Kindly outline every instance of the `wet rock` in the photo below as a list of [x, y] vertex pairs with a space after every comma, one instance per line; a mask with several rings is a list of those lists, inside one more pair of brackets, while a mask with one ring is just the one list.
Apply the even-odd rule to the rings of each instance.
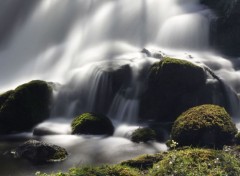
[[26, 159], [32, 162], [42, 164], [40, 163], [55, 162], [61, 161], [66, 159], [68, 154], [66, 150], [63, 148], [56, 145], [49, 144], [44, 142], [42, 142], [35, 140], [30, 140], [22, 144], [15, 149], [11, 151], [11, 153], [15, 159], [16, 158]]

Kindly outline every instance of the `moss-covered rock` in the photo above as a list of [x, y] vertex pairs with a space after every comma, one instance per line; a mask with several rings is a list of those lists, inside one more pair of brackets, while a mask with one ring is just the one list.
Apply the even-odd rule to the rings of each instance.
[[225, 109], [216, 105], [203, 105], [194, 107], [181, 114], [174, 123], [172, 128], [171, 135], [172, 140], [179, 142], [179, 146], [192, 146], [211, 147], [215, 147], [220, 148], [224, 145], [232, 144], [234, 137], [237, 133], [237, 129], [235, 125], [231, 120], [230, 116], [225, 110]]
[[147, 128], [139, 128], [134, 131], [131, 136], [131, 140], [134, 142], [138, 143], [143, 142], [145, 143], [151, 141], [156, 140], [156, 135], [155, 131], [151, 129], [146, 127]]
[[14, 90], [9, 91], [1, 95], [0, 96], [0, 133], [2, 134], [15, 132], [19, 132], [29, 130], [39, 123], [48, 118], [50, 113], [50, 108], [52, 96], [52, 90], [48, 83], [38, 80], [36, 80], [22, 85], [18, 87]]
[[93, 113], [84, 113], [77, 117], [73, 120], [71, 125], [72, 129], [72, 134], [83, 134], [100, 135], [112, 135], [114, 131], [114, 127], [112, 123], [109, 118], [103, 115], [101, 115]]
[[234, 176], [236, 175], [240, 175], [240, 163], [238, 159], [234, 156], [227, 153], [223, 151], [206, 149], [187, 149], [183, 150], [176, 150], [166, 153], [162, 160], [155, 164], [149, 172], [149, 176], [175, 175], [193, 176], [206, 175], [230, 175]]
[[172, 58], [167, 57], [151, 66], [148, 82], [148, 87], [146, 91], [143, 95], [141, 99], [140, 106], [140, 117], [146, 119], [153, 119], [162, 122], [173, 122], [177, 116], [190, 107], [194, 106], [197, 103], [194, 99], [189, 103], [182, 102], [182, 98], [187, 94], [195, 92], [205, 86], [206, 78], [205, 74], [204, 69], [190, 62], [183, 60]]
[[11, 152], [15, 158], [19, 158], [26, 159], [32, 162], [42, 164], [40, 163], [52, 162], [56, 162], [61, 161], [66, 159], [68, 154], [66, 150], [64, 148], [54, 145], [43, 142], [38, 141], [34, 140], [30, 140], [22, 144], [15, 149], [11, 151]]
[[74, 168], [70, 169], [68, 173], [61, 173], [51, 174], [37, 173], [36, 176], [140, 176], [141, 174], [139, 171], [132, 168], [130, 168], [126, 166], [115, 165], [113, 166], [106, 165], [104, 166], [96, 167], [86, 166], [78, 168]]

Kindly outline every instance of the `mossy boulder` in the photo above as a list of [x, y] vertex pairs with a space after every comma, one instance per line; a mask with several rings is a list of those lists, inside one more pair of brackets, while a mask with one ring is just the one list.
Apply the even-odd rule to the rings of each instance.
[[231, 120], [230, 116], [225, 110], [225, 109], [219, 106], [215, 105], [202, 105], [200, 106], [194, 107], [181, 114], [174, 123], [172, 128], [171, 135], [171, 139], [177, 142], [179, 146], [189, 146], [208, 147], [221, 148], [225, 145], [233, 144], [233, 139], [237, 132], [237, 129], [235, 125]]
[[149, 172], [149, 176], [172, 175], [196, 176], [203, 175], [230, 175], [234, 176], [236, 175], [240, 175], [240, 163], [238, 159], [234, 156], [223, 151], [218, 150], [204, 149], [195, 149], [189, 148], [191, 149], [180, 150], [176, 150], [166, 153], [162, 160], [155, 164]]
[[22, 85], [18, 87], [14, 90], [9, 91], [1, 95], [0, 96], [0, 134], [12, 133], [30, 130], [32, 128], [37, 124], [43, 121], [49, 117], [52, 97], [52, 90], [50, 86], [49, 86], [47, 82], [38, 80], [35, 80], [28, 83]]
[[13, 154], [14, 158], [17, 158], [26, 159], [37, 164], [45, 163], [50, 162], [56, 162], [61, 161], [66, 159], [68, 155], [67, 151], [63, 148], [59, 146], [46, 143], [35, 140], [29, 140], [19, 146], [15, 149], [10, 152]]
[[78, 116], [73, 120], [71, 125], [72, 129], [72, 134], [81, 134], [98, 135], [112, 135], [114, 131], [114, 127], [110, 119], [107, 117], [106, 116], [93, 113], [84, 113], [79, 116]]
[[151, 141], [156, 140], [156, 135], [155, 131], [151, 129], [146, 127], [147, 128], [139, 128], [134, 131], [131, 136], [131, 140], [134, 142], [138, 143], [143, 142], [145, 143]]
[[182, 102], [183, 97], [187, 94], [195, 92], [205, 86], [206, 80], [206, 75], [204, 69], [188, 61], [172, 58], [165, 57], [161, 61], [156, 63], [152, 65], [149, 75], [147, 88], [143, 95], [141, 99], [140, 106], [140, 117], [144, 119], [152, 119], [156, 120], [160, 122], [173, 122], [177, 116], [190, 107], [196, 104], [195, 100], [193, 100], [189, 103]]

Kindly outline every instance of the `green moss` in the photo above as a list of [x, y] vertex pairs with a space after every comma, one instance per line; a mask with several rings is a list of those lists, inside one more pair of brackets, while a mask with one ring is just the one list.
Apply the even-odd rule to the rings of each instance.
[[[162, 60], [154, 64], [153, 65], [150, 70], [149, 83], [150, 86], [153, 86], [153, 88], [158, 88], [158, 86], [162, 86], [163, 84], [168, 87], [170, 87], [173, 89], [178, 89], [187, 88], [187, 91], [188, 90], [194, 87], [198, 87], [204, 84], [205, 84], [205, 75], [204, 70], [200, 67], [188, 61], [184, 60], [166, 57]], [[190, 78], [194, 78], [194, 80], [192, 79]], [[170, 86], [175, 86], [173, 87]]]
[[156, 140], [156, 135], [155, 131], [149, 128], [139, 128], [137, 129], [132, 133], [131, 138], [132, 141], [137, 143], [142, 142], [148, 142], [154, 140]]
[[136, 168], [140, 170], [145, 170], [153, 167], [153, 163], [154, 164], [158, 162], [163, 159], [164, 155], [164, 153], [156, 153], [158, 154], [146, 155], [142, 155], [136, 158], [129, 160], [121, 162], [121, 165], [125, 165], [131, 167]]
[[220, 175], [230, 175], [234, 176], [236, 175], [240, 175], [240, 163], [238, 159], [231, 155], [222, 151], [213, 150], [207, 149], [188, 149], [184, 150], [177, 151], [175, 150], [167, 153], [163, 159], [156, 164], [154, 166], [150, 171], [149, 174], [151, 176], [173, 175], [186, 176], [200, 176], [211, 175], [215, 176]]
[[45, 81], [35, 80], [17, 87], [15, 90], [7, 92], [1, 96], [2, 104], [0, 111], [0, 122], [1, 126], [0, 133], [9, 133], [14, 132], [25, 131], [30, 129], [37, 124], [45, 119], [49, 117], [51, 100], [52, 96], [52, 90], [48, 84]]
[[66, 159], [68, 154], [66, 150], [63, 148], [58, 147], [58, 148], [53, 155], [52, 157], [51, 155], [51, 159], [48, 161], [58, 161], [65, 160]]
[[94, 134], [99, 135], [103, 134], [112, 135], [114, 131], [114, 128], [110, 119], [103, 115], [100, 115], [92, 113], [84, 113], [77, 117], [73, 120], [71, 125], [72, 129], [72, 134]]
[[229, 115], [224, 108], [214, 105], [203, 105], [194, 107], [181, 114], [177, 119], [172, 127], [171, 138], [179, 143], [179, 146], [194, 146], [211, 147], [215, 147], [220, 148], [224, 145], [227, 145], [232, 143], [234, 137], [237, 132], [236, 126], [233, 123]]
[[107, 165], [104, 166], [96, 167], [87, 166], [78, 168], [74, 168], [70, 169], [68, 173], [63, 173], [49, 174], [51, 175], [46, 174], [42, 174], [38, 172], [36, 175], [39, 176], [138, 176], [142, 175], [136, 170], [125, 166], [115, 165], [113, 166]]

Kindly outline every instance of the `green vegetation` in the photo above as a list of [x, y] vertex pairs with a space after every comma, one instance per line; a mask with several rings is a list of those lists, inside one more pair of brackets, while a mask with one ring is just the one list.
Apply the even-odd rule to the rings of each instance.
[[239, 160], [235, 157], [223, 151], [214, 150], [206, 149], [187, 149], [183, 150], [178, 151], [174, 150], [167, 153], [163, 159], [153, 166], [148, 175], [155, 176], [175, 175], [180, 176], [203, 176], [210, 175], [214, 176], [227, 175], [235, 176], [240, 175], [240, 164]]
[[132, 133], [131, 138], [132, 141], [137, 143], [142, 142], [146, 143], [147, 142], [154, 140], [156, 140], [156, 135], [155, 131], [149, 128], [139, 128], [137, 129]]
[[63, 173], [61, 172], [53, 174], [36, 173], [37, 176], [136, 176], [142, 176], [140, 175], [149, 176], [163, 176], [167, 175], [182, 176], [203, 176], [207, 175], [216, 176], [220, 176], [224, 175], [235, 176], [240, 175], [240, 162], [236, 155], [232, 155], [228, 151], [208, 149], [192, 148], [186, 148], [179, 150], [173, 150], [150, 155], [143, 155], [131, 160], [125, 161], [119, 164], [115, 165], [107, 165], [95, 167], [87, 166], [83, 166], [78, 168], [74, 168], [70, 169], [68, 173]]
[[190, 146], [211, 147], [222, 148], [223, 145], [228, 145], [233, 143], [234, 136], [236, 135], [237, 131], [235, 124], [233, 124], [229, 115], [225, 110], [225, 109], [216, 105], [202, 105], [200, 106], [194, 107], [181, 114], [174, 123], [171, 134], [171, 138], [179, 143], [179, 146]]
[[101, 135], [112, 135], [114, 131], [114, 127], [110, 119], [103, 115], [100, 115], [92, 113], [84, 113], [79, 116], [75, 118], [72, 122], [71, 127], [72, 125], [72, 134], [84, 134]]
[[189, 108], [197, 105], [195, 98], [185, 101], [184, 98], [189, 96], [199, 90], [204, 86], [206, 81], [206, 77], [204, 69], [188, 61], [173, 58], [165, 57], [161, 61], [156, 63], [151, 66], [148, 81], [148, 87], [146, 91], [143, 95], [140, 103], [140, 117], [148, 119], [153, 119], [160, 122], [171, 122], [175, 121], [176, 117]]
[[166, 153], [156, 153], [158, 154], [154, 154], [150, 155], [151, 154], [142, 155], [136, 158], [129, 160], [121, 162], [121, 165], [124, 165], [141, 170], [146, 170], [153, 167], [153, 163], [154, 164], [160, 161], [164, 158], [165, 154]]
[[37, 172], [36, 175], [37, 176], [137, 176], [141, 175], [140, 172], [135, 169], [130, 168], [125, 166], [115, 165], [113, 166], [107, 165], [103, 166], [97, 167], [86, 166], [79, 168], [74, 168], [70, 169], [68, 173], [61, 173], [61, 172], [54, 174], [50, 174], [50, 175], [42, 173]]
[[19, 132], [29, 130], [37, 124], [41, 122], [49, 117], [51, 100], [52, 96], [52, 90], [48, 83], [38, 80], [36, 80], [22, 85], [18, 87], [14, 90], [9, 91], [1, 95], [0, 96], [0, 134], [10, 133], [15, 132]]

